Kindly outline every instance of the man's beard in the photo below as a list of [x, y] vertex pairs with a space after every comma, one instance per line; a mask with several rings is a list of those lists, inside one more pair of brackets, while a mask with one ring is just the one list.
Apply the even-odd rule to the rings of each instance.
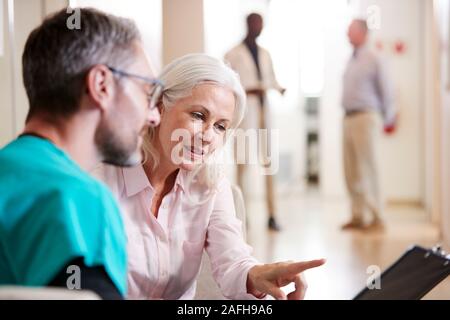
[[103, 163], [124, 167], [131, 167], [139, 164], [142, 160], [142, 156], [141, 152], [138, 148], [138, 139], [139, 135], [137, 133], [133, 134], [133, 138], [130, 143], [124, 143], [117, 133], [117, 130], [114, 130], [104, 123], [97, 128], [95, 136], [95, 143], [100, 154]]

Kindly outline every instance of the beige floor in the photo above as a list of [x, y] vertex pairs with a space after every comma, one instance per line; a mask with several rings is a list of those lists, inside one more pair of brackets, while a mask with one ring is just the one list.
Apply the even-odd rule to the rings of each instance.
[[[428, 222], [425, 214], [421, 208], [402, 206], [388, 207], [386, 214], [389, 228], [383, 233], [370, 233], [342, 231], [338, 228], [348, 217], [348, 205], [345, 200], [335, 201], [325, 201], [318, 196], [317, 192], [304, 192], [297, 195], [293, 194], [281, 198], [278, 204], [279, 208], [278, 219], [283, 228], [282, 232], [277, 233], [266, 231], [266, 213], [262, 202], [254, 199], [248, 199], [248, 241], [254, 248], [254, 255], [262, 261], [267, 262], [290, 260], [305, 260], [323, 257], [327, 259], [326, 265], [306, 273], [309, 286], [306, 299], [350, 299], [358, 293], [365, 285], [369, 275], [366, 271], [369, 265], [377, 265], [383, 270], [394, 261], [412, 244], [417, 244], [428, 247], [438, 243], [438, 233], [436, 228]], [[443, 299], [450, 300], [450, 277], [449, 277], [427, 295], [424, 299]]]

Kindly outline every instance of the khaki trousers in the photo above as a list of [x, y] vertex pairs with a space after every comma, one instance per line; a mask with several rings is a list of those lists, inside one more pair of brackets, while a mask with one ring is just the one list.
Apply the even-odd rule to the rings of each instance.
[[345, 116], [343, 126], [343, 148], [345, 180], [351, 201], [351, 205], [352, 221], [363, 224], [368, 212], [374, 221], [383, 219], [383, 202], [380, 188], [379, 165], [379, 142], [382, 126], [380, 116], [374, 112], [361, 112], [349, 116]]

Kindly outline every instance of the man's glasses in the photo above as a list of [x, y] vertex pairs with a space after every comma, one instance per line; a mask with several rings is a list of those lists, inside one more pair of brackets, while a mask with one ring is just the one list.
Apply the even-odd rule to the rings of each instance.
[[152, 110], [156, 107], [159, 100], [162, 94], [164, 89], [164, 85], [159, 79], [155, 78], [150, 78], [138, 75], [133, 74], [117, 69], [113, 67], [107, 66], [109, 70], [115, 74], [120, 76], [133, 78], [138, 79], [152, 86], [152, 91], [146, 95], [148, 96], [149, 109]]

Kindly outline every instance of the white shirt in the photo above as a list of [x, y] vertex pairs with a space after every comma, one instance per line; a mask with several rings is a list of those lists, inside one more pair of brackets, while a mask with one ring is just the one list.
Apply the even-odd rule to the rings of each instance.
[[[258, 56], [261, 75], [261, 81], [258, 77], [257, 69], [255, 63], [251, 54], [245, 43], [242, 42], [230, 50], [225, 56], [225, 61], [229, 63], [232, 69], [236, 71], [239, 74], [241, 83], [245, 90], [257, 88], [281, 90], [281, 88], [275, 76], [271, 57], [268, 51], [258, 45]], [[258, 113], [260, 108], [258, 98], [252, 94], [247, 97], [247, 113], [241, 125], [241, 127], [246, 129], [259, 127], [259, 122]], [[265, 112], [266, 124], [270, 127], [270, 117], [267, 112]]]

